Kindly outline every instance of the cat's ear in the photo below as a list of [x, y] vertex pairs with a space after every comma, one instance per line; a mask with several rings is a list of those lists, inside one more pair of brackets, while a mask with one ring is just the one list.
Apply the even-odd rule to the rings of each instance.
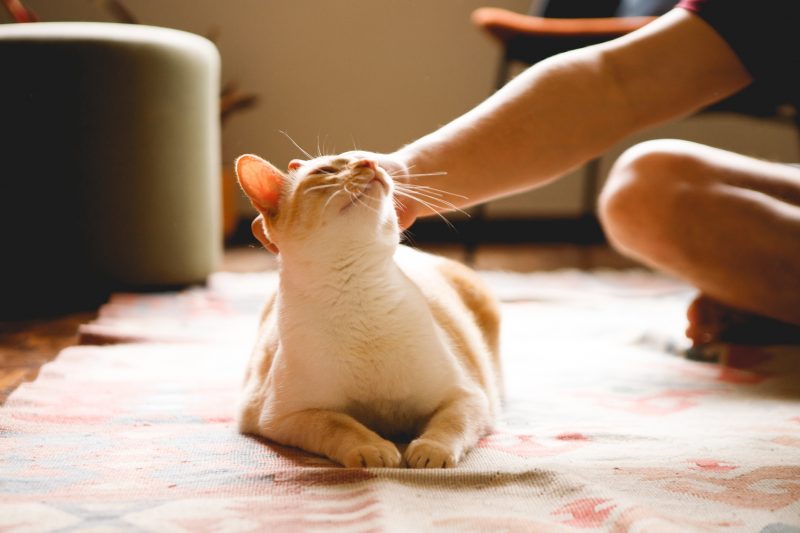
[[237, 158], [235, 165], [237, 178], [241, 187], [256, 208], [263, 213], [271, 212], [276, 210], [280, 199], [280, 194], [286, 178], [276, 167], [256, 155], [246, 154]]
[[288, 169], [289, 171], [293, 171], [300, 167], [303, 163], [304, 161], [296, 159], [292, 159], [288, 165]]

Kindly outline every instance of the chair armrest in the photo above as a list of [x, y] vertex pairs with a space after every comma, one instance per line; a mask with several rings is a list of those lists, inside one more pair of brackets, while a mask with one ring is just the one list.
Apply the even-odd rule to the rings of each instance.
[[658, 17], [632, 17], [586, 18], [569, 19], [563, 18], [548, 18], [525, 15], [500, 8], [485, 7], [474, 10], [471, 17], [474, 24], [502, 43], [519, 37], [534, 36], [544, 38], [565, 38], [588, 37], [600, 40], [615, 38], [640, 28]]

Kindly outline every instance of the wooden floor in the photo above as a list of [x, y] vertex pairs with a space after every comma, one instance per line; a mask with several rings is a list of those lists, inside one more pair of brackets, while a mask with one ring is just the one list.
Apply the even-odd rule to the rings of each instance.
[[22, 382], [35, 379], [41, 366], [55, 358], [62, 349], [77, 342], [77, 329], [80, 324], [91, 321], [97, 314], [92, 312], [73, 314], [50, 319], [20, 322], [0, 322], [0, 406], [4, 403], [8, 395]]
[[[0, 322], [0, 406], [17, 386], [24, 381], [35, 379], [41, 366], [56, 357], [60, 350], [77, 342], [77, 329], [79, 325], [90, 321], [96, 316], [96, 312], [86, 312], [43, 320], [16, 322]], [[478, 248], [474, 257], [474, 268], [485, 270], [506, 270], [524, 272], [553, 270], [564, 268], [592, 269], [603, 268], [628, 268], [636, 265], [605, 246], [545, 245], [486, 245]], [[239, 247], [226, 250], [220, 270], [236, 272], [252, 272], [277, 268], [277, 262], [271, 254], [254, 247]], [[426, 245], [423, 249], [462, 261], [466, 260], [466, 253], [463, 247], [452, 245]]]

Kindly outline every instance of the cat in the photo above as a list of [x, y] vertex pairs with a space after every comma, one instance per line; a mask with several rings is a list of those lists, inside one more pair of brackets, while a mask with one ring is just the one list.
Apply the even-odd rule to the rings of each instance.
[[[502, 388], [499, 355], [499, 305], [475, 272], [461, 264], [401, 245], [393, 198], [398, 185], [373, 159], [344, 155], [292, 161], [286, 174], [256, 155], [240, 155], [235, 164], [240, 186], [262, 216], [267, 247], [279, 253], [279, 281], [262, 314], [256, 345], [247, 368], [239, 416], [239, 431], [324, 456], [347, 467], [390, 467], [435, 468], [454, 467], [489, 429], [500, 407]], [[409, 443], [403, 455], [391, 439]]]

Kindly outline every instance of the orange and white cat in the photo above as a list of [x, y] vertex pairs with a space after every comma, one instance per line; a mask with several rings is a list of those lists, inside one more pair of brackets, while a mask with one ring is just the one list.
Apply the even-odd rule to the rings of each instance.
[[[325, 456], [348, 467], [396, 467], [435, 468], [454, 466], [491, 427], [500, 403], [501, 382], [498, 353], [499, 306], [475, 273], [461, 264], [402, 246], [393, 201], [396, 184], [388, 174], [372, 160], [344, 154], [292, 162], [286, 175], [258, 156], [242, 155], [235, 164], [240, 185], [262, 216], [269, 247], [279, 250], [279, 284], [263, 312], [258, 339], [247, 369], [239, 417], [241, 431]], [[402, 456], [394, 442], [411, 442]]]

